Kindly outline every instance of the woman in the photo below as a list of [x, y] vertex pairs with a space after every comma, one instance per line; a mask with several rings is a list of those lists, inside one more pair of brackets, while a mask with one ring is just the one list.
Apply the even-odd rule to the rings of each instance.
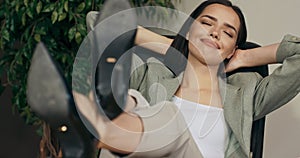
[[[168, 55], [172, 56], [174, 52], [171, 48], [167, 51], [165, 64], [151, 58], [145, 63], [138, 59], [134, 59], [135, 64], [139, 65], [132, 74], [129, 95], [127, 110], [111, 122], [105, 122], [99, 114], [89, 115], [94, 109], [93, 102], [84, 96], [75, 92], [74, 96], [79, 109], [92, 123], [101, 137], [98, 147], [122, 154], [128, 154], [128, 157], [250, 157], [250, 142], [252, 122], [262, 117], [285, 104], [299, 93], [300, 87], [299, 77], [300, 51], [299, 38], [289, 35], [285, 36], [281, 43], [243, 51], [238, 49], [246, 40], [246, 29], [243, 15], [237, 7], [231, 5], [230, 1], [216, 0], [210, 0], [201, 4], [190, 16], [196, 20], [186, 22], [171, 45], [188, 58], [185, 65], [173, 68], [169, 61]], [[240, 67], [248, 67], [273, 63], [284, 63], [279, 67], [269, 76], [264, 79], [255, 73], [238, 73], [226, 78], [222, 77], [223, 71], [222, 63], [225, 59], [230, 59], [226, 67], [226, 71], [231, 71]], [[210, 115], [210, 112], [217, 114], [203, 118], [195, 126], [194, 121], [198, 121], [198, 113], [189, 113], [184, 107], [191, 107], [200, 111], [204, 109], [204, 114]], [[79, 106], [88, 104], [90, 109]], [[202, 133], [202, 127], [210, 129]], [[202, 138], [197, 138], [199, 132]], [[105, 154], [111, 154], [104, 150]], [[201, 126], [200, 132], [197, 127]], [[196, 117], [189, 118], [191, 115]]]

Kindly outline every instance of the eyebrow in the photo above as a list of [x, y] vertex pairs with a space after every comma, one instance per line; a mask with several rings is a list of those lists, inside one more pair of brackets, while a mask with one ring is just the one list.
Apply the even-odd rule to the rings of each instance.
[[[218, 21], [217, 18], [214, 17], [209, 15], [204, 15], [200, 17], [206, 17], [214, 21]], [[237, 30], [233, 25], [226, 23], [224, 25], [232, 29], [237, 33]]]

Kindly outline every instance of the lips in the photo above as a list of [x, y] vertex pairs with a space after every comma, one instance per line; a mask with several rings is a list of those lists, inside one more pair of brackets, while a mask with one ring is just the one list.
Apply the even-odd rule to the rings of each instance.
[[202, 42], [208, 46], [216, 49], [220, 49], [220, 46], [215, 42], [209, 39], [201, 39]]

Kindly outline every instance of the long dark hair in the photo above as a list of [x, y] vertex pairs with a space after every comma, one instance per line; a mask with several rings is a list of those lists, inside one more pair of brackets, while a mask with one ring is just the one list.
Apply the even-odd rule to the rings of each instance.
[[199, 5], [190, 15], [190, 18], [187, 19], [183, 25], [181, 29], [177, 35], [174, 39], [173, 44], [172, 42], [171, 46], [183, 53], [185, 57], [188, 57], [188, 42], [185, 37], [185, 36], [190, 29], [191, 25], [193, 24], [194, 20], [198, 18], [198, 17], [203, 11], [207, 6], [214, 4], [219, 4], [230, 7], [235, 11], [239, 18], [240, 22], [240, 28], [238, 32], [238, 35], [236, 44], [238, 47], [242, 45], [246, 42], [247, 34], [247, 30], [244, 16], [239, 7], [232, 5], [232, 3], [230, 1], [226, 0], [207, 0]]
[[[186, 38], [187, 33], [189, 32], [190, 28], [193, 23], [203, 11], [207, 6], [214, 4], [219, 4], [230, 7], [233, 9], [238, 16], [240, 21], [240, 27], [238, 33], [237, 41], [236, 44], [238, 48], [243, 45], [246, 41], [247, 35], [247, 31], [245, 19], [243, 14], [239, 7], [232, 5], [232, 3], [228, 0], [207, 0], [199, 5], [190, 15], [190, 16], [184, 23], [179, 32], [175, 37], [171, 45], [166, 54], [165, 60], [165, 64], [177, 75], [182, 71], [185, 69], [185, 62], [188, 57], [189, 50], [188, 49], [188, 41]], [[179, 57], [177, 57], [179, 58], [174, 60], [174, 50], [175, 50], [181, 53], [186, 59], [183, 59]]]

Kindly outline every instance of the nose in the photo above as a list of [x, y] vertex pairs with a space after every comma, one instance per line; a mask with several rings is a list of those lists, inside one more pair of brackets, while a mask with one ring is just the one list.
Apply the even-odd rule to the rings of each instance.
[[213, 29], [210, 34], [210, 36], [218, 40], [219, 40], [220, 36], [219, 38], [219, 34], [217, 30]]

